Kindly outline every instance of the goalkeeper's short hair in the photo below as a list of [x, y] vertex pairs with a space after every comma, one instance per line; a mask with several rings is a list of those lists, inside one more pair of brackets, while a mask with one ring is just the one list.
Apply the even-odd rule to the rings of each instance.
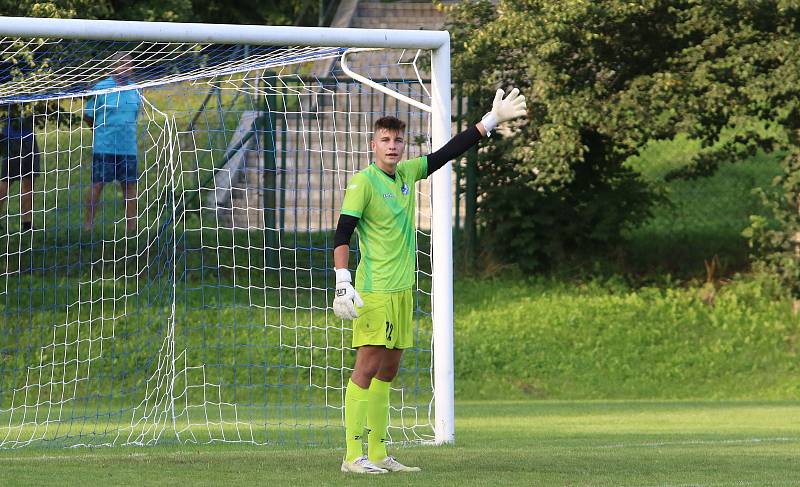
[[381, 129], [384, 129], [389, 131], [402, 132], [406, 129], [406, 123], [393, 116], [385, 116], [380, 118], [375, 122], [374, 127], [374, 133]]

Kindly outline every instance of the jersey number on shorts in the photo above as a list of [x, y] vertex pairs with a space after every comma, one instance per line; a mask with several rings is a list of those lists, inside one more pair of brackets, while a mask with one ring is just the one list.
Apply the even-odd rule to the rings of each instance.
[[393, 326], [392, 322], [386, 321], [386, 339], [390, 341], [391, 341], [392, 338]]

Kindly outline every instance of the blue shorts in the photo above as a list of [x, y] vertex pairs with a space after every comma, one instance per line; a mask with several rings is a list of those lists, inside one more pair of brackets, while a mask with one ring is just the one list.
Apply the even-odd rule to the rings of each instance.
[[108, 183], [117, 180], [121, 183], [125, 183], [136, 182], [138, 178], [138, 160], [136, 155], [115, 154], [105, 153], [96, 153], [93, 155], [92, 172], [92, 183], [100, 183], [98, 182]]

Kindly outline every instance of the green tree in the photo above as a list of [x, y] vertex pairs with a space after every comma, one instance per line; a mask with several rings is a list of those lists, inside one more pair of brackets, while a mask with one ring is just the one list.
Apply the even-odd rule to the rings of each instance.
[[4, 16], [39, 17], [54, 18], [78, 18], [97, 19], [110, 18], [112, 11], [110, 3], [106, 0], [53, 0], [47, 1], [25, 0], [0, 0], [0, 12]]
[[[484, 237], [501, 255], [510, 256], [531, 269], [576, 254], [610, 249], [620, 238], [621, 230], [644, 219], [656, 196], [623, 162], [650, 140], [671, 138], [682, 132], [712, 147], [724, 128], [746, 125], [755, 120], [772, 121], [796, 132], [797, 76], [797, 2], [776, 0], [722, 0], [711, 2], [684, 0], [645, 0], [634, 2], [619, 0], [502, 0], [495, 5], [484, 0], [451, 7], [455, 79], [472, 99], [488, 100], [496, 86], [520, 85], [530, 100], [529, 121], [515, 137], [497, 139], [479, 158], [479, 215]], [[793, 144], [754, 133], [745, 134], [696, 159], [677, 177], [696, 177], [713, 173], [722, 161], [735, 160], [759, 150], [785, 149]]]
[[[529, 99], [529, 123], [511, 129], [522, 132], [513, 137], [496, 139], [478, 158], [479, 219], [484, 241], [496, 252], [530, 270], [560, 262], [588, 249], [606, 249], [618, 242], [621, 229], [645, 219], [654, 197], [648, 186], [622, 163], [640, 147], [639, 120], [648, 116], [634, 100], [623, 106], [622, 97], [634, 79], [663, 65], [673, 41], [663, 26], [672, 24], [670, 10], [660, 4], [649, 10], [626, 7], [628, 2], [591, 2], [501, 1], [496, 7], [489, 2], [467, 3], [453, 8], [454, 77], [471, 99], [489, 101], [496, 86], [520, 86]], [[474, 111], [470, 116], [473, 120], [482, 114]]]
[[303, 25], [316, 25], [318, 18], [318, 9], [331, 3], [312, 0], [267, 1], [251, 0], [52, 0], [47, 1], [27, 0], [0, 0], [0, 13], [5, 16], [23, 16], [36, 17], [160, 21], [279, 25], [290, 25], [298, 22]]
[[305, 0], [292, 0], [288, 1], [272, 0], [268, 1], [258, 0], [239, 0], [233, 1], [207, 0], [193, 0], [193, 10], [196, 16], [206, 22], [241, 24], [290, 25], [296, 22], [299, 17], [301, 25], [316, 25], [317, 17], [317, 8], [320, 2]]

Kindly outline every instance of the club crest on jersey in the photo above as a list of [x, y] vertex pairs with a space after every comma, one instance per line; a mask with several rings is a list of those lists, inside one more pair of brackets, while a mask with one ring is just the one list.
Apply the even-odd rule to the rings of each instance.
[[401, 189], [402, 194], [404, 195], [408, 195], [410, 191], [408, 185], [404, 183]]

